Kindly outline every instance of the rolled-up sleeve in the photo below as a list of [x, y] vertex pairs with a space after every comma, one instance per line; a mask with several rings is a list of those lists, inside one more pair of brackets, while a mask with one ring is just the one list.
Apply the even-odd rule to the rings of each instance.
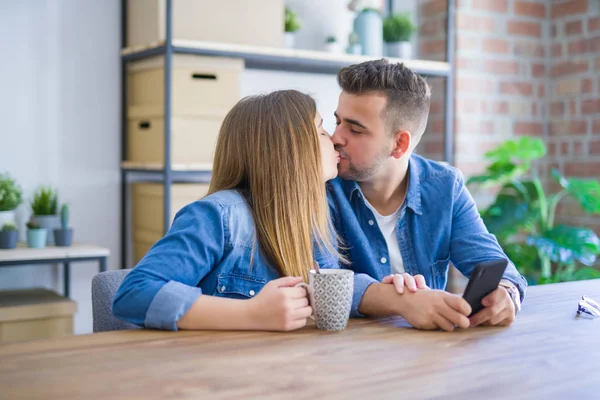
[[355, 273], [354, 278], [354, 290], [350, 316], [354, 318], [361, 317], [365, 317], [358, 310], [363, 298], [365, 292], [370, 285], [379, 282], [367, 274], [361, 273]]
[[[452, 223], [452, 234], [450, 254], [452, 263], [468, 278], [477, 264], [491, 259], [508, 258], [499, 244], [495, 236], [488, 231], [478, 211], [474, 200], [464, 184], [461, 176], [455, 183], [455, 192], [454, 211]], [[503, 277], [516, 285], [521, 295], [521, 299], [525, 298], [527, 283], [510, 259]]]
[[223, 220], [223, 211], [220, 205], [209, 201], [204, 200], [190, 204], [177, 213], [172, 226], [166, 235], [156, 243], [138, 264], [126, 277], [119, 288], [113, 300], [112, 309], [113, 315], [130, 323], [151, 328], [169, 330], [177, 330], [177, 321], [186, 313], [202, 292], [198, 285], [201, 280], [216, 266], [223, 255], [225, 239]]

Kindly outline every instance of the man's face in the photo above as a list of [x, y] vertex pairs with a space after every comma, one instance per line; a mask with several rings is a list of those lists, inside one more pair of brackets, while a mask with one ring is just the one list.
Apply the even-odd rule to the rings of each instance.
[[393, 148], [393, 141], [381, 116], [387, 101], [383, 94], [370, 94], [354, 95], [342, 91], [340, 95], [337, 109], [335, 113], [337, 127], [332, 137], [336, 149], [340, 154], [341, 161], [338, 165], [338, 173], [341, 178], [359, 181], [367, 180], [376, 174], [390, 155]]

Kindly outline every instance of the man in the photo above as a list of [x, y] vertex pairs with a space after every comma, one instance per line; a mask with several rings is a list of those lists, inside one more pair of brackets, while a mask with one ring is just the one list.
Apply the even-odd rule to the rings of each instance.
[[[506, 257], [493, 234], [489, 234], [464, 183], [461, 172], [450, 166], [412, 154], [427, 126], [431, 92], [424, 79], [402, 64], [391, 64], [382, 59], [345, 67], [338, 74], [338, 82], [342, 90], [335, 115], [337, 127], [331, 139], [342, 157], [338, 167], [339, 177], [328, 184], [328, 191], [332, 217], [356, 276], [352, 315], [401, 315], [415, 328], [453, 330], [456, 325], [462, 328], [480, 325], [509, 325], [515, 318], [527, 285], [512, 263], [508, 265], [500, 287], [483, 300], [484, 309], [469, 319], [471, 308], [462, 297], [444, 291], [450, 261], [467, 277], [479, 262]], [[422, 275], [431, 290], [407, 291], [400, 295], [389, 282], [389, 273], [396, 274]]]

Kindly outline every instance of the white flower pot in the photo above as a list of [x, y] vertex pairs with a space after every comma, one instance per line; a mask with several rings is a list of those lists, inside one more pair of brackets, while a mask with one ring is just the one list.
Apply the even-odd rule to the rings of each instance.
[[5, 223], [11, 223], [16, 225], [16, 215], [14, 210], [10, 210], [12, 211], [0, 211], [0, 230]]
[[386, 43], [387, 54], [389, 58], [390, 57], [406, 59], [412, 59], [412, 44], [409, 42], [393, 42], [391, 43]]
[[285, 47], [288, 48], [293, 49], [295, 45], [295, 33], [287, 32], [285, 32], [284, 37]]
[[335, 42], [336, 43], [325, 43], [324, 48], [325, 51], [329, 53], [338, 54], [342, 54], [343, 52], [341, 45], [339, 43]]

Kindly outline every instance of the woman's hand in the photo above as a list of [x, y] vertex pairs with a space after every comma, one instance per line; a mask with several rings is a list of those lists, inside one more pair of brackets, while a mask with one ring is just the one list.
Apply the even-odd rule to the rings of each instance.
[[298, 329], [305, 326], [308, 318], [312, 313], [312, 309], [309, 304], [306, 290], [302, 287], [293, 287], [302, 281], [302, 277], [285, 277], [268, 282], [256, 296], [248, 301], [250, 308], [250, 316], [253, 322], [253, 328], [258, 330], [287, 331]]
[[382, 283], [394, 284], [395, 287], [398, 294], [403, 294], [406, 287], [409, 292], [415, 292], [420, 289], [430, 289], [426, 284], [424, 276], [419, 274], [414, 276], [407, 273], [403, 273], [401, 274], [392, 274], [387, 276], [383, 278]]

